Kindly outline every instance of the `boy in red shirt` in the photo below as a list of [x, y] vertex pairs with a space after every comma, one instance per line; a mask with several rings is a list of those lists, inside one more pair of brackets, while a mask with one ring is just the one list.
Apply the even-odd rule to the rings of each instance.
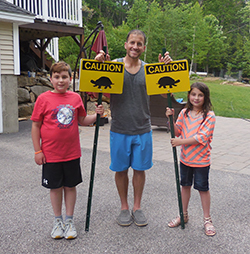
[[[78, 94], [68, 90], [72, 78], [70, 66], [64, 62], [59, 62], [52, 65], [50, 72], [50, 79], [54, 89], [53, 91], [48, 91], [38, 96], [31, 119], [33, 121], [31, 133], [35, 154], [35, 162], [39, 165], [43, 165], [42, 170], [42, 185], [50, 190], [50, 195], [52, 207], [55, 215], [55, 219], [53, 229], [50, 236], [55, 239], [64, 237], [67, 239], [74, 239], [77, 235], [73, 220], [73, 216], [76, 199], [76, 186], [82, 182], [80, 163], [81, 152], [79, 136], [78, 124], [86, 126], [95, 122], [97, 113], [101, 115], [104, 113], [103, 105], [99, 105], [96, 109], [96, 114], [92, 115], [87, 115], [80, 96]], [[66, 212], [65, 224], [63, 223], [62, 210], [63, 194], [65, 202]]]

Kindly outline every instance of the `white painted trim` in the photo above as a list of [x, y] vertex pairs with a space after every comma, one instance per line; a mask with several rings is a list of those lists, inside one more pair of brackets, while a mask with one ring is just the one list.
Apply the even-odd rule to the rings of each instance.
[[[3, 117], [2, 110], [3, 112], [2, 103], [2, 90], [1, 75], [1, 57], [0, 59], [0, 133], [3, 133]], [[1, 48], [0, 50], [1, 52]]]
[[0, 11], [0, 20], [10, 22], [14, 22], [19, 24], [20, 25], [28, 23], [34, 23], [35, 16], [28, 15], [24, 15], [13, 13]]
[[20, 61], [19, 44], [19, 28], [17, 23], [13, 23], [13, 48], [14, 64], [14, 75], [20, 75]]
[[79, 26], [82, 27], [83, 23], [82, 25], [82, 1], [80, 0], [78, 0], [78, 7], [79, 5], [78, 10], [78, 19], [80, 22]]

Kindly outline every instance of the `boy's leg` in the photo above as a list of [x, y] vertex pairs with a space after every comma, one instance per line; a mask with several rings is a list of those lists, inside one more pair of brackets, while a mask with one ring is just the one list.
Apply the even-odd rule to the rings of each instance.
[[129, 209], [128, 200], [127, 202], [128, 190], [129, 179], [128, 176], [128, 170], [127, 170], [120, 172], [116, 172], [115, 175], [115, 180], [117, 188], [121, 203], [121, 210], [127, 210]]
[[77, 237], [77, 232], [74, 224], [73, 217], [76, 200], [76, 187], [64, 187], [64, 191], [65, 203], [66, 211], [65, 230], [64, 235], [65, 239], [73, 239]]
[[58, 217], [62, 215], [62, 205], [63, 191], [63, 187], [55, 189], [51, 189], [50, 192], [50, 196], [52, 207], [56, 218], [57, 217]]
[[58, 239], [63, 238], [64, 234], [64, 227], [62, 217], [62, 203], [63, 191], [63, 187], [59, 188], [50, 190], [50, 195], [52, 207], [56, 218], [55, 217], [53, 228], [51, 233], [51, 237], [55, 239]]
[[76, 201], [77, 192], [76, 191], [76, 187], [68, 188], [70, 187], [64, 187], [64, 195], [66, 211], [66, 216], [73, 216], [74, 212], [75, 205]]

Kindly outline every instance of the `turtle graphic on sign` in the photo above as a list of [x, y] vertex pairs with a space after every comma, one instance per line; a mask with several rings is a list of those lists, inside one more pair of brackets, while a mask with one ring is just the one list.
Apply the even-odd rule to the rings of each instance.
[[166, 76], [167, 77], [162, 77], [159, 79], [157, 84], [159, 84], [159, 88], [163, 88], [162, 87], [166, 89], [167, 86], [169, 86], [169, 88], [173, 88], [173, 86], [178, 86], [174, 84], [181, 82], [180, 81], [178, 78], [178, 80], [174, 80], [173, 78]]
[[101, 87], [104, 87], [104, 89], [111, 88], [111, 85], [114, 85], [111, 80], [107, 77], [103, 77], [105, 76], [99, 78], [95, 81], [93, 80], [89, 81], [95, 85], [92, 87], [98, 87], [98, 89], [101, 89]]

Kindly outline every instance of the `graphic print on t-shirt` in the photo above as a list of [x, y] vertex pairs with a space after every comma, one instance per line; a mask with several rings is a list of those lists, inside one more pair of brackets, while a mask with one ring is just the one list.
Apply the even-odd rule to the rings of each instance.
[[69, 128], [72, 124], [72, 122], [74, 118], [74, 109], [71, 105], [67, 104], [68, 105], [61, 105], [57, 107], [57, 108], [53, 110], [54, 112], [52, 116], [52, 118], [57, 120], [58, 126], [58, 127], [62, 129], [65, 128]]

